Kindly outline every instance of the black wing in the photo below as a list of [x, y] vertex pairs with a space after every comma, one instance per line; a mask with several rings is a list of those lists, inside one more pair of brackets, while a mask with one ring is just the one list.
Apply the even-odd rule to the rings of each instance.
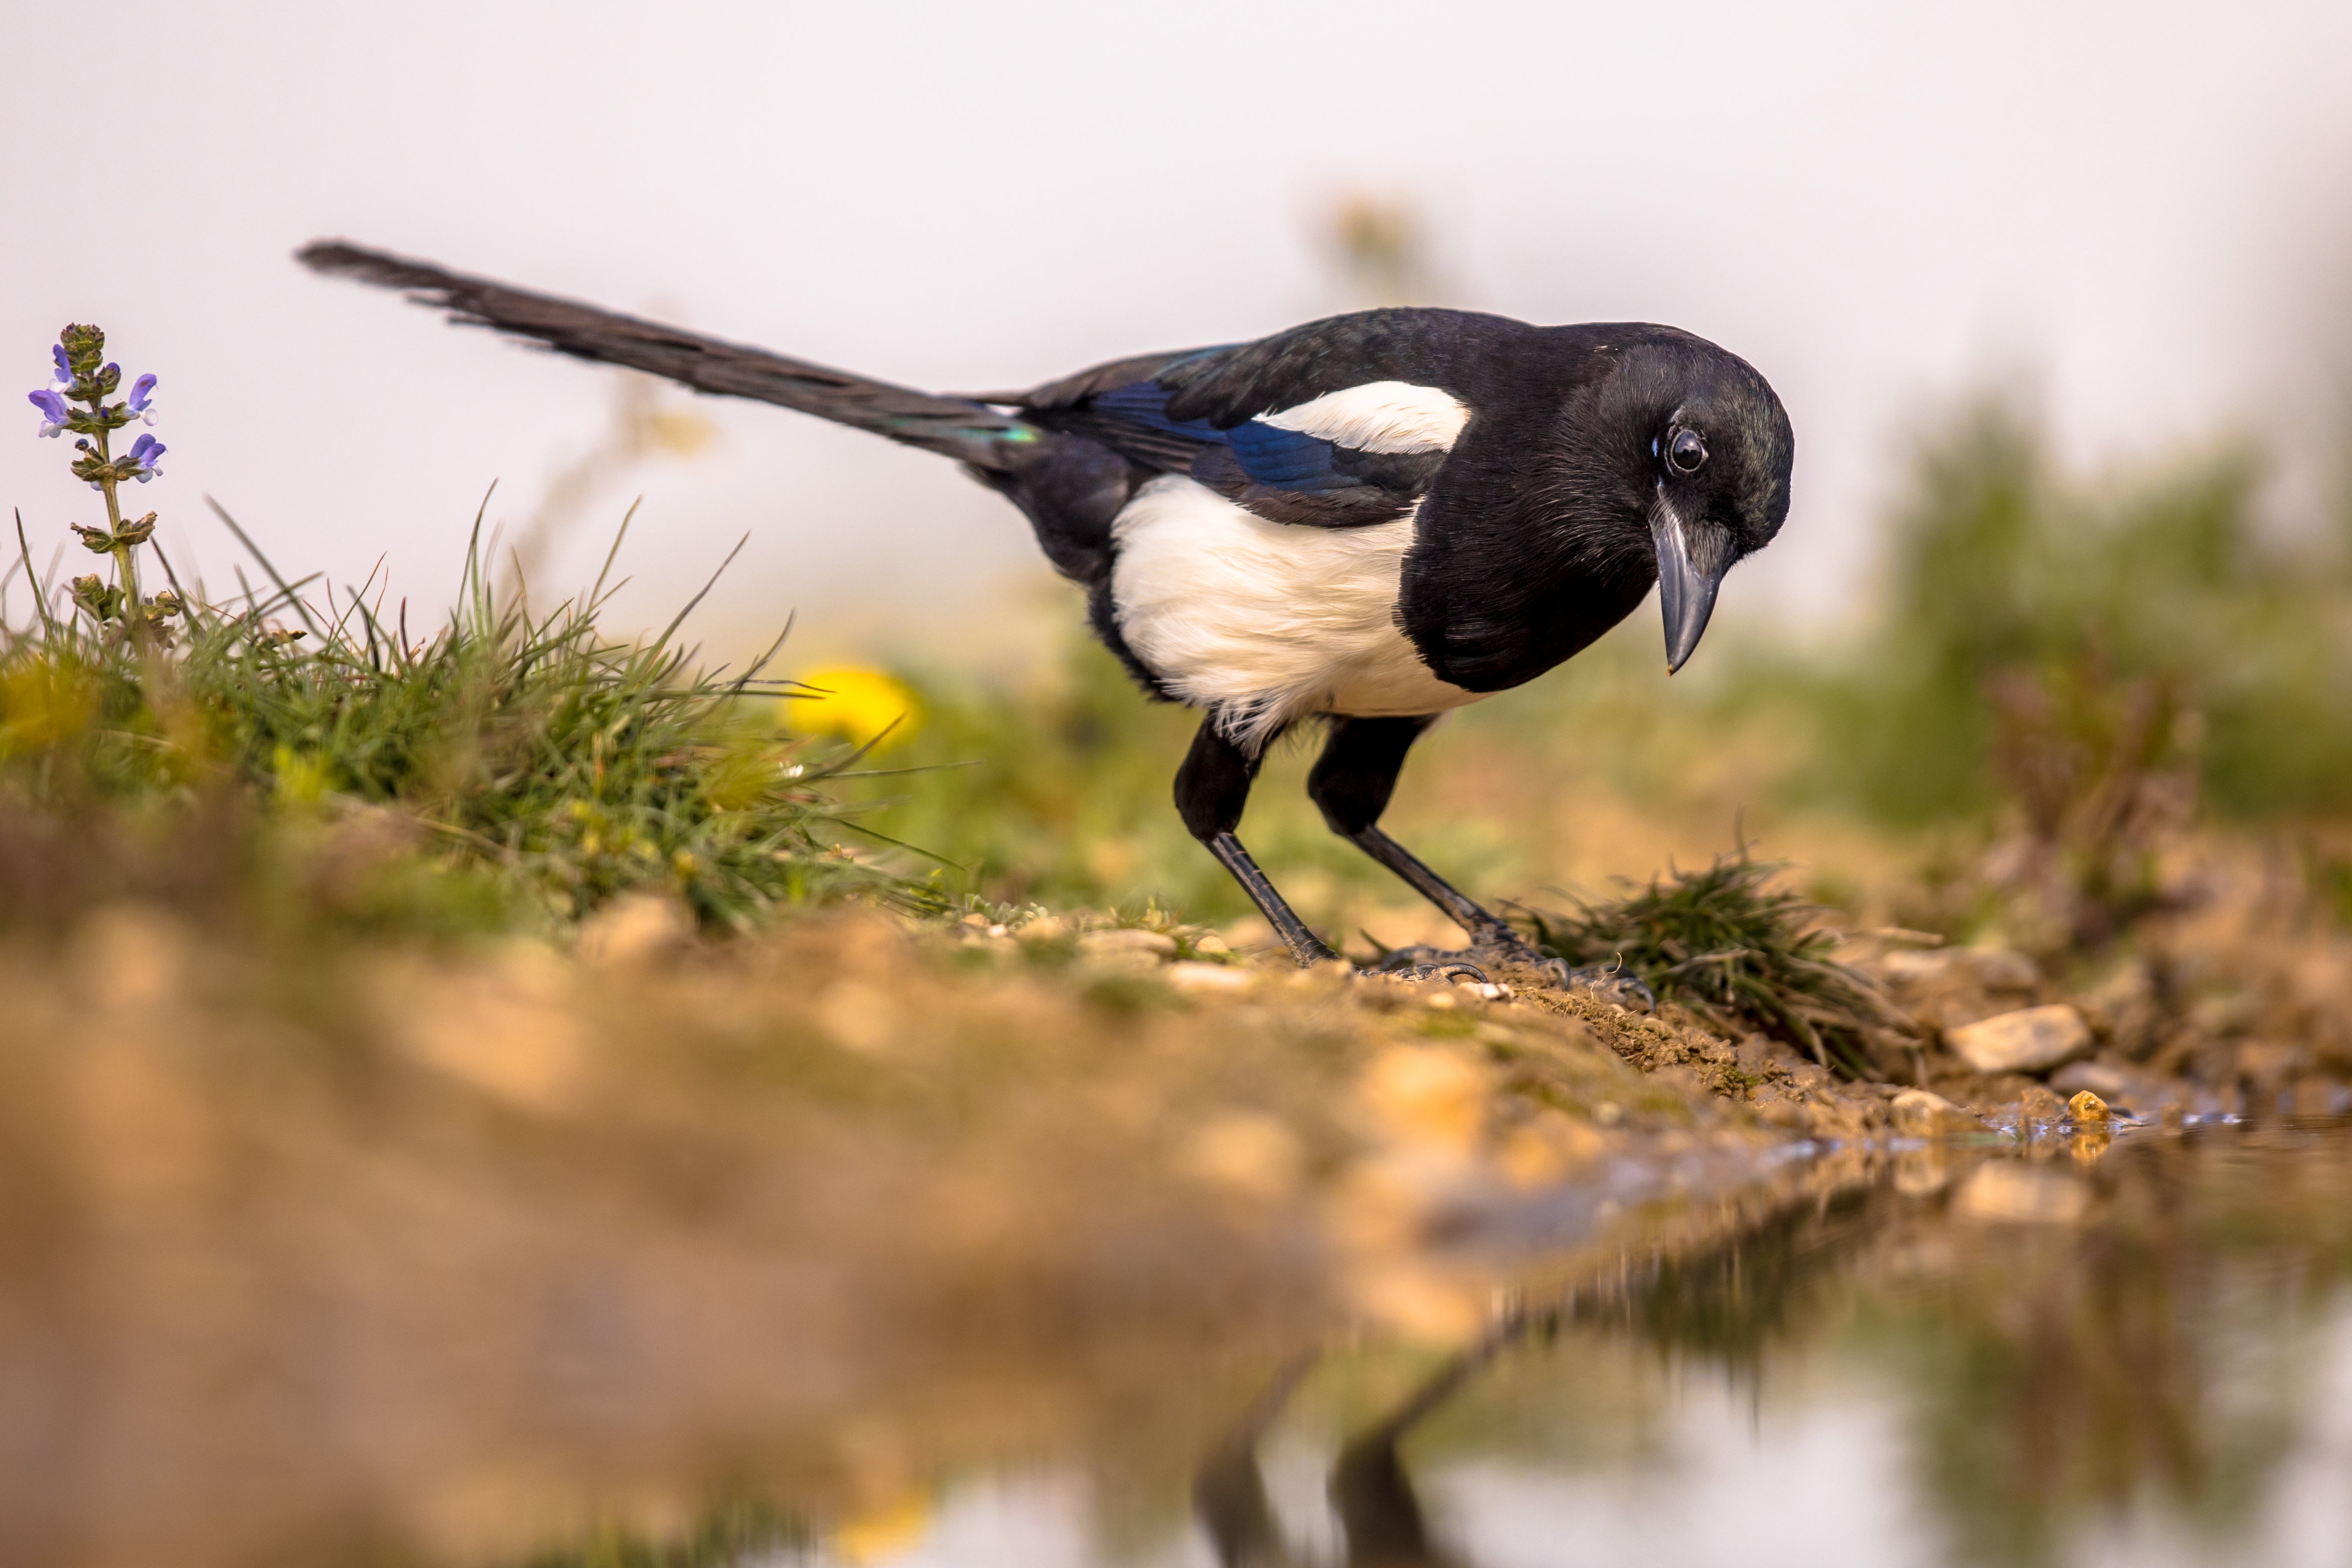
[[1334, 392], [1374, 383], [1403, 382], [1464, 397], [1474, 383], [1479, 352], [1499, 332], [1527, 330], [1500, 319], [1444, 310], [1391, 309], [1327, 319], [1253, 343], [1136, 357], [1104, 365], [1022, 394], [990, 399], [1017, 405], [1033, 423], [1085, 436], [1157, 472], [1185, 474], [1269, 521], [1306, 526], [1354, 527], [1388, 521], [1404, 514], [1427, 489], [1444, 460], [1444, 451], [1372, 452], [1263, 419]]
[[1173, 418], [1228, 426], [1352, 386], [1390, 380], [1433, 387], [1474, 404], [1488, 378], [1482, 373], [1499, 350], [1530, 331], [1522, 322], [1479, 313], [1423, 308], [1395, 308], [1358, 312], [1310, 322], [1250, 343], [1170, 366], [1160, 377], [1172, 394], [1169, 411]]

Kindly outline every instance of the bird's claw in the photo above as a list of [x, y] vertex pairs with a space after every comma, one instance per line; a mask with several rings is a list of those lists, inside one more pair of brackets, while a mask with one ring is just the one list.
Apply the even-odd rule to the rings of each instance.
[[1393, 952], [1374, 967], [1359, 970], [1360, 976], [1398, 979], [1415, 982], [1466, 978], [1481, 984], [1492, 984], [1485, 971], [1474, 963], [1464, 962], [1412, 963], [1398, 963]]
[[1414, 945], [1389, 950], [1363, 973], [1428, 978], [1442, 965], [1458, 963], [1467, 964], [1469, 954], [1465, 952], [1450, 952], [1425, 945]]
[[1616, 966], [1592, 965], [1569, 968], [1562, 963], [1563, 978], [1559, 982], [1563, 987], [1591, 990], [1601, 999], [1643, 1011], [1654, 1011], [1658, 999], [1652, 989], [1635, 974]]
[[1646, 1011], [1655, 1008], [1656, 996], [1642, 980], [1620, 967], [1597, 965], [1571, 966], [1558, 957], [1541, 953], [1513, 933], [1506, 933], [1462, 951], [1449, 952], [1423, 945], [1398, 948], [1385, 954], [1371, 973], [1408, 975], [1412, 978], [1431, 978], [1453, 965], [1473, 970], [1482, 981], [1487, 978], [1471, 961], [1490, 964], [1508, 964], [1535, 971], [1545, 983], [1560, 989], [1587, 989], [1607, 1001]]

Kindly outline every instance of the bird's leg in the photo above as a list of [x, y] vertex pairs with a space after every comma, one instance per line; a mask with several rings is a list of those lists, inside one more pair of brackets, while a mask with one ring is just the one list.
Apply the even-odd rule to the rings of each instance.
[[1175, 780], [1175, 805], [1188, 829], [1223, 864], [1255, 904], [1303, 967], [1340, 957], [1339, 953], [1315, 935], [1283, 899], [1247, 852], [1234, 833], [1260, 764], [1260, 756], [1244, 752], [1221, 731], [1214, 713], [1204, 718]]
[[1452, 953], [1419, 946], [1396, 950], [1385, 963], [1418, 964], [1460, 959], [1521, 965], [1540, 971], [1555, 984], [1610, 984], [1607, 976], [1571, 969], [1564, 961], [1539, 952], [1504, 921], [1457, 889], [1376, 825], [1389, 802], [1408, 750], [1433, 720], [1425, 717], [1367, 718], [1334, 718], [1328, 741], [1309, 776], [1308, 792], [1334, 832], [1349, 840], [1435, 905], [1465, 931], [1472, 943], [1465, 953]]
[[1343, 956], [1319, 939], [1304, 922], [1279, 894], [1234, 834], [1228, 830], [1203, 840], [1208, 849], [1228, 870], [1260, 910], [1302, 967]]
[[[1566, 966], [1534, 951], [1502, 920], [1469, 899], [1375, 825], [1390, 801], [1407, 752], [1433, 720], [1424, 717], [1364, 718], [1334, 718], [1327, 744], [1309, 775], [1307, 790], [1333, 831], [1347, 838], [1440, 909], [1470, 936], [1473, 953], [1564, 973]], [[1399, 950], [1420, 957], [1422, 950]]]
[[[1231, 873], [1276, 931], [1300, 965], [1308, 966], [1343, 957], [1307, 928], [1255, 862], [1234, 833], [1261, 761], [1222, 734], [1214, 714], [1205, 718], [1176, 778], [1174, 801], [1187, 827]], [[1465, 972], [1485, 980], [1474, 965], [1457, 961], [1396, 968], [1412, 978], [1432, 978]]]
[[1546, 958], [1525, 942], [1508, 923], [1456, 889], [1396, 840], [1375, 826], [1342, 835], [1444, 911], [1470, 937], [1474, 950], [1496, 952], [1515, 962], [1538, 966], [1558, 965], [1560, 961]]
[[1234, 1426], [1205, 1454], [1194, 1474], [1192, 1495], [1195, 1512], [1211, 1541], [1220, 1568], [1269, 1568], [1288, 1561], [1259, 1462], [1257, 1447], [1319, 1355], [1310, 1351], [1292, 1356]]
[[1481, 1339], [1449, 1360], [1373, 1426], [1349, 1441], [1341, 1449], [1330, 1473], [1326, 1490], [1340, 1519], [1350, 1564], [1393, 1564], [1402, 1568], [1443, 1568], [1457, 1560], [1434, 1550], [1412, 1478], [1397, 1452], [1399, 1443], [1450, 1402], [1499, 1356], [1522, 1342], [1539, 1320], [1517, 1310], [1495, 1324]]

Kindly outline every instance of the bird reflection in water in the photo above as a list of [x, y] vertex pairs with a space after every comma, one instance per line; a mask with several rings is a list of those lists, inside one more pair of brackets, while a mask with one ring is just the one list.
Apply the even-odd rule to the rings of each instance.
[[[2151, 1527], [2244, 1531], [2320, 1411], [2335, 1287], [2352, 1279], [2352, 1218], [2340, 1198], [2352, 1176], [2352, 1128], [2340, 1123], [2167, 1134], [2084, 1125], [2001, 1159], [1912, 1150], [1881, 1181], [1792, 1206], [1727, 1246], [1655, 1261], [1621, 1287], [1511, 1313], [1342, 1444], [1329, 1468], [1326, 1491], [1351, 1564], [1472, 1566], [1459, 1538], [1434, 1538], [1416, 1485], [1462, 1459], [1492, 1457], [1496, 1416], [1534, 1404], [1599, 1425], [1592, 1453], [1623, 1452], [1634, 1431], [1574, 1390], [1623, 1386], [1622, 1362], [1714, 1368], [1753, 1394], [1775, 1365], [1798, 1369], [1783, 1415], [1802, 1421], [1822, 1389], [1801, 1372], [1827, 1353], [1867, 1378], [1853, 1394], [1885, 1409], [1904, 1438], [1891, 1469], [1959, 1561], [2057, 1561], [2077, 1532], [2133, 1516]], [[1195, 1470], [1194, 1512], [1223, 1568], [1265, 1568], [1305, 1560], [1282, 1536], [1258, 1464], [1261, 1447], [1315, 1369], [1344, 1388], [1365, 1370], [1336, 1352], [1287, 1363]], [[1583, 1464], [1556, 1451], [1535, 1463], [1554, 1474]], [[1451, 1405], [1446, 1437], [1426, 1430]], [[1513, 1354], [1558, 1340], [1551, 1356]]]
[[[1484, 1348], [1454, 1359], [1382, 1420], [1345, 1446], [1331, 1470], [1328, 1492], [1343, 1531], [1349, 1564], [1449, 1564], [1455, 1562], [1433, 1547], [1420, 1500], [1395, 1447], [1401, 1438], [1474, 1373], [1487, 1353]], [[1195, 1474], [1192, 1502], [1222, 1568], [1276, 1568], [1296, 1562], [1283, 1540], [1258, 1461], [1257, 1447], [1318, 1358], [1312, 1353], [1296, 1358], [1279, 1372], [1244, 1415], [1207, 1454]]]

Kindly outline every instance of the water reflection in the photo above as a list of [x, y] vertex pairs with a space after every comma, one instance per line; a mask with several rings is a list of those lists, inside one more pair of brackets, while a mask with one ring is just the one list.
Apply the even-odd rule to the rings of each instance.
[[2293, 1564], [2352, 1562], [2352, 1132], [2340, 1123], [2276, 1125], [2039, 1141], [2023, 1158], [1922, 1149], [1881, 1161], [1708, 1250], [1630, 1260], [1623, 1275], [1502, 1312], [1483, 1339], [1449, 1353], [1391, 1344], [1337, 1344], [1267, 1367], [1188, 1455], [1136, 1447], [965, 1476], [940, 1486], [909, 1529], [803, 1531], [768, 1515], [766, 1538], [709, 1527], [666, 1543], [602, 1541], [537, 1558], [541, 1563], [1122, 1564], [1192, 1568], [1324, 1564], [1505, 1568], [1612, 1563]]
[[[1790, 1210], [1733, 1245], [1656, 1264], [1622, 1286], [1511, 1313], [1478, 1343], [1428, 1371], [1370, 1420], [1324, 1434], [1328, 1500], [1350, 1565], [1610, 1562], [1608, 1542], [1641, 1546], [1646, 1561], [1702, 1561], [1731, 1543], [1708, 1510], [1748, 1512], [1735, 1537], [1741, 1562], [1816, 1560], [1835, 1542], [1888, 1562], [2338, 1561], [2352, 1540], [2352, 1485], [2317, 1504], [2294, 1476], [2352, 1460], [2325, 1386], [2347, 1370], [2341, 1289], [2352, 1250], [2352, 1142], [2338, 1126], [2286, 1125], [2045, 1144], [2032, 1160], [1958, 1160], [1927, 1150], [1881, 1181]], [[1202, 1534], [1223, 1568], [1308, 1561], [1271, 1505], [1256, 1456], [1290, 1405], [1322, 1404], [1321, 1424], [1381, 1372], [1378, 1353], [1288, 1365], [1202, 1465], [1193, 1495]], [[1768, 1495], [1778, 1446], [1822, 1419], [1878, 1411], [1846, 1446], [1852, 1484], [1908, 1495], [1856, 1499], [1833, 1528]], [[1746, 1395], [1751, 1426], [1745, 1453], [1701, 1431], [1707, 1387]], [[1648, 1521], [1620, 1517], [1636, 1496]]]

